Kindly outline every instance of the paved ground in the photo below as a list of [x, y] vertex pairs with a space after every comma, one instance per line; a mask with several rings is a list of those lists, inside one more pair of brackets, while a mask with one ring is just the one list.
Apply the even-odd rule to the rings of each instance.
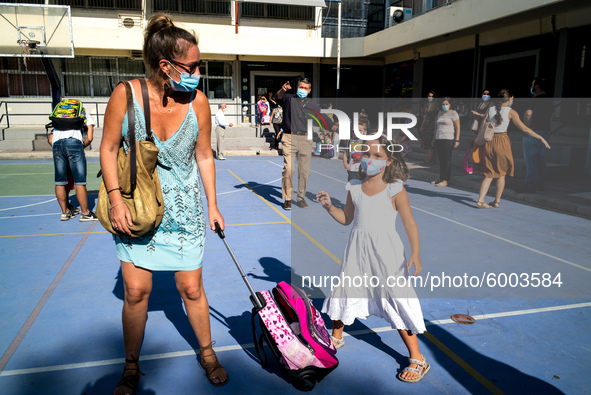
[[[406, 351], [398, 335], [383, 320], [372, 317], [347, 328], [346, 346], [338, 351], [340, 366], [315, 388], [316, 393], [479, 393], [587, 393], [590, 379], [583, 373], [591, 366], [590, 346], [591, 298], [588, 285], [591, 275], [589, 235], [591, 230], [590, 220], [507, 199], [499, 209], [475, 210], [476, 194], [470, 189], [436, 188], [420, 178], [428, 178], [436, 169], [414, 167], [413, 174], [422, 176], [409, 180], [406, 186], [421, 235], [421, 255], [426, 277], [494, 275], [494, 279], [521, 277], [521, 285], [493, 289], [464, 287], [444, 289], [417, 288], [428, 331], [419, 337], [421, 350], [433, 367], [422, 383], [409, 386], [394, 377], [406, 364]], [[0, 349], [0, 394], [109, 394], [121, 374], [123, 351], [120, 318], [122, 287], [119, 266], [111, 238], [98, 223], [61, 222], [53, 191], [51, 159], [0, 160]], [[297, 393], [274, 362], [262, 369], [253, 357], [248, 292], [220, 240], [209, 231], [205, 255], [204, 274], [218, 356], [232, 377], [228, 386], [214, 389], [206, 380], [195, 358], [196, 343], [169, 272], [156, 274], [141, 362], [145, 375], [141, 380], [138, 394], [237, 393]], [[310, 273], [336, 275], [349, 230], [333, 221], [312, 198], [308, 210], [282, 211], [280, 184], [282, 159], [278, 157], [232, 157], [217, 163], [218, 201], [227, 223], [226, 236], [256, 289], [270, 289], [278, 280], [297, 280]], [[345, 200], [345, 175], [340, 162], [314, 158], [308, 190], [310, 198], [322, 188], [341, 203]], [[448, 319], [458, 312], [476, 317], [474, 325], [460, 325]], [[549, 275], [539, 287], [524, 286], [523, 275], [532, 280], [536, 273]], [[99, 180], [89, 176], [89, 188], [95, 199]], [[90, 159], [89, 175], [99, 169], [95, 159]], [[407, 247], [402, 223], [396, 225]]]

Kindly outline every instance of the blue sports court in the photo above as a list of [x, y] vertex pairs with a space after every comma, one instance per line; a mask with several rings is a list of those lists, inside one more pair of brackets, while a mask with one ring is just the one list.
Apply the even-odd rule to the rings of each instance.
[[[420, 347], [432, 369], [419, 384], [406, 384], [395, 377], [407, 364], [406, 349], [398, 334], [379, 318], [370, 318], [346, 328], [346, 345], [338, 351], [340, 366], [315, 387], [315, 394], [382, 393], [463, 394], [586, 393], [590, 384], [585, 369], [591, 366], [591, 297], [588, 284], [591, 280], [591, 221], [504, 199], [500, 209], [475, 210], [476, 193], [453, 188], [435, 188], [424, 180], [410, 179], [406, 186], [420, 234], [423, 275], [483, 273], [528, 275], [549, 273], [552, 277], [548, 287], [505, 287], [493, 291], [465, 289], [434, 295], [427, 289], [417, 289], [428, 331], [419, 337]], [[124, 362], [121, 323], [123, 289], [119, 263], [112, 238], [98, 222], [59, 221], [60, 211], [53, 192], [53, 166], [51, 160], [0, 160], [0, 315], [3, 321], [0, 330], [0, 394], [110, 394], [119, 380]], [[137, 394], [220, 394], [297, 393], [267, 348], [269, 364], [262, 369], [257, 360], [251, 333], [249, 293], [220, 239], [208, 229], [203, 276], [210, 306], [212, 333], [218, 358], [230, 375], [230, 383], [217, 389], [209, 384], [196, 358], [197, 341], [189, 324], [172, 273], [155, 273], [147, 326], [140, 361], [143, 373]], [[226, 222], [226, 238], [256, 291], [269, 289], [281, 280], [290, 281], [292, 259], [314, 262], [320, 275], [337, 275], [349, 229], [337, 224], [312, 197], [322, 189], [344, 203], [346, 174], [340, 161], [313, 158], [308, 187], [308, 210], [295, 207], [291, 212], [282, 210], [281, 187], [282, 157], [252, 157], [232, 157], [216, 164], [218, 204]], [[96, 204], [98, 160], [89, 158], [88, 181], [91, 208]], [[449, 319], [454, 314], [470, 314], [477, 322], [465, 326]], [[408, 243], [400, 220], [395, 224], [407, 249]], [[306, 248], [292, 252], [292, 243]], [[298, 279], [299, 265], [294, 265], [294, 279]]]

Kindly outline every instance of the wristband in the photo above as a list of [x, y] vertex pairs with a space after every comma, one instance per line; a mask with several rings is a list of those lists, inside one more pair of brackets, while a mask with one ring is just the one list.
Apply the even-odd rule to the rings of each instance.
[[123, 201], [121, 202], [120, 202], [116, 204], [111, 206], [109, 210], [111, 210], [115, 207], [117, 206], [126, 203]]
[[113, 191], [117, 190], [121, 191], [121, 188], [119, 187], [115, 188], [112, 189], [107, 191], [108, 194], [112, 192]]

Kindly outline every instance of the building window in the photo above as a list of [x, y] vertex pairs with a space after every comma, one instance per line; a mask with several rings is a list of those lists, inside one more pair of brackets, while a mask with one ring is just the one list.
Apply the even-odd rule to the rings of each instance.
[[263, 18], [276, 19], [286, 19], [297, 20], [314, 21], [315, 7], [305, 6], [284, 5], [274, 4], [248, 3], [241, 3], [241, 15], [244, 17]]
[[153, 11], [179, 12], [186, 13], [204, 15], [230, 15], [230, 0], [154, 0], [153, 7]]
[[73, 59], [62, 59], [63, 88], [64, 96], [71, 97], [109, 97], [115, 88], [119, 81], [145, 77], [144, 65], [141, 61], [124, 58], [90, 57], [77, 57]]
[[200, 70], [202, 77], [202, 82], [199, 87], [203, 92], [207, 95], [208, 99], [233, 99], [233, 93], [232, 66], [231, 62], [223, 61], [205, 61]]
[[28, 58], [26, 68], [22, 58], [18, 57], [5, 57], [0, 59], [0, 97], [38, 97], [51, 96], [50, 83], [40, 58]]
[[55, 0], [55, 4], [60, 5], [68, 5], [74, 8], [87, 8], [110, 9], [137, 10], [141, 10], [142, 0]]

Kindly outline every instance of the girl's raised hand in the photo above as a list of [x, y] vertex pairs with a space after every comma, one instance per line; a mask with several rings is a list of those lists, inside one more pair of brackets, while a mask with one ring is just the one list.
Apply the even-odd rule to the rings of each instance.
[[319, 201], [326, 210], [330, 209], [331, 206], [332, 208], [332, 204], [329, 194], [324, 191], [320, 191], [316, 196], [316, 200]]
[[422, 270], [422, 266], [421, 261], [419, 256], [411, 255], [408, 261], [408, 268], [410, 273], [411, 266], [414, 265], [415, 267], [415, 271], [413, 275], [414, 276], [416, 276], [420, 274]]

